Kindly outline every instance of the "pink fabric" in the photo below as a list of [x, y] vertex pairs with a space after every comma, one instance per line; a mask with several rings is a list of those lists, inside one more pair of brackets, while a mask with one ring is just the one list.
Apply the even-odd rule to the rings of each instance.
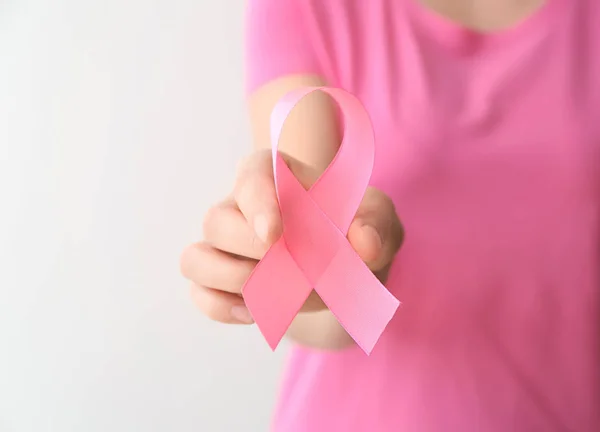
[[357, 95], [372, 115], [377, 147], [372, 184], [392, 196], [406, 229], [406, 242], [395, 262], [387, 286], [403, 303], [369, 358], [357, 348], [337, 353], [292, 348], [272, 429], [277, 432], [502, 432], [561, 431], [596, 432], [600, 430], [600, 104], [600, 4], [595, 0], [549, 0], [544, 8], [511, 29], [485, 36], [464, 29], [419, 6], [415, 0], [249, 0], [247, 42], [248, 92], [279, 76], [312, 72]]
[[[275, 184], [283, 225], [283, 235], [265, 254], [242, 288], [244, 300], [257, 325], [271, 347], [275, 349], [294, 318], [314, 289], [347, 332], [366, 353], [370, 353], [399, 306], [399, 302], [373, 274], [350, 245], [346, 237], [350, 225], [367, 189], [373, 168], [375, 147], [373, 131], [369, 116], [358, 99], [340, 88], [302, 88], [288, 93], [274, 108], [271, 118], [271, 138]], [[323, 91], [335, 99], [345, 119], [344, 137], [334, 161], [308, 191], [301, 185], [278, 152], [278, 145], [283, 126], [289, 114], [300, 100], [314, 91]]]

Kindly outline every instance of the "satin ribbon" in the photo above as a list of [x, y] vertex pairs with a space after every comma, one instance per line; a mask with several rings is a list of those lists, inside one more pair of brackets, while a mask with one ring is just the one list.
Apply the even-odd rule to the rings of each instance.
[[[369, 355], [400, 303], [372, 273], [349, 244], [346, 234], [367, 188], [373, 168], [375, 145], [373, 131], [368, 114], [356, 97], [341, 89], [323, 87], [319, 88], [303, 88], [286, 95], [274, 108], [271, 118], [271, 135], [274, 177], [283, 225], [283, 234], [259, 262], [242, 289], [245, 302], [258, 327], [270, 346], [274, 351], [313, 288], [343, 327], [365, 353]], [[299, 183], [277, 150], [283, 124], [294, 106], [304, 97], [315, 91], [321, 91], [330, 95], [338, 104], [343, 115], [345, 128], [343, 140], [335, 158], [318, 180], [308, 191]]]

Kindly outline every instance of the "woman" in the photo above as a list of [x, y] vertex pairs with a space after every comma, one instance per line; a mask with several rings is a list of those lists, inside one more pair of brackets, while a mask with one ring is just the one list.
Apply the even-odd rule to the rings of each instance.
[[[205, 240], [189, 248], [183, 255], [183, 273], [193, 281], [193, 295], [200, 309], [213, 320], [248, 325], [252, 320], [239, 295], [241, 286], [260, 257], [281, 232], [269, 154], [269, 114], [280, 97], [297, 87], [325, 85], [344, 88], [359, 97], [372, 117], [378, 149], [372, 183], [347, 236], [352, 246], [403, 303], [369, 358], [360, 351], [316, 295], [311, 296], [287, 334], [294, 344], [272, 430], [288, 432], [570, 431], [595, 432], [600, 430], [600, 130], [600, 3], [595, 0], [249, 0], [247, 37], [249, 106], [257, 151], [242, 164], [233, 194], [210, 211], [205, 220]], [[335, 108], [326, 96], [317, 92], [301, 102], [287, 121], [280, 144], [294, 173], [308, 186], [329, 163], [339, 142]]]

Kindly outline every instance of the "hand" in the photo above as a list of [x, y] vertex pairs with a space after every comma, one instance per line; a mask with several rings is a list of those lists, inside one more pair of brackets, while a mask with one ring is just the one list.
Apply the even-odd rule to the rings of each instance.
[[[191, 291], [193, 299], [200, 310], [212, 320], [228, 323], [249, 324], [253, 321], [241, 295], [241, 289], [256, 264], [282, 233], [282, 224], [274, 184], [271, 150], [255, 152], [240, 165], [233, 193], [224, 201], [209, 210], [204, 220], [204, 241], [189, 246], [184, 252], [181, 259], [182, 274], [192, 282]], [[348, 232], [348, 239], [351, 245], [374, 273], [384, 282], [390, 265], [402, 242], [403, 230], [392, 202], [383, 192], [373, 188], [368, 188]], [[318, 179], [318, 172], [295, 159], [283, 155], [290, 169], [306, 189]], [[326, 308], [314, 290], [303, 307], [302, 312], [322, 310]]]

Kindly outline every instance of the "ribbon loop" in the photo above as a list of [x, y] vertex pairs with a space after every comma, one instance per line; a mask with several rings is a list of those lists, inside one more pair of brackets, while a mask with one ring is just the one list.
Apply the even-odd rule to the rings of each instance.
[[[341, 89], [321, 87], [299, 89], [285, 96], [274, 109], [271, 118], [271, 131], [274, 178], [283, 224], [283, 235], [269, 250], [248, 279], [242, 290], [245, 301], [258, 326], [273, 350], [314, 288], [340, 323], [368, 355], [398, 308], [399, 302], [375, 277], [352, 248], [345, 237], [368, 185], [374, 162], [374, 137], [368, 114], [356, 97]], [[302, 98], [315, 91], [322, 91], [330, 95], [340, 107], [344, 121], [344, 137], [335, 158], [314, 185], [307, 191], [298, 181], [277, 151], [281, 131], [289, 113]]]
[[[336, 156], [325, 171], [310, 189], [310, 195], [318, 202], [320, 207], [341, 231], [345, 233], [354, 217], [369, 182], [373, 167], [375, 147], [374, 137], [369, 116], [361, 103], [354, 95], [341, 89], [322, 87], [308, 87], [295, 90], [286, 95], [275, 107], [271, 116], [271, 139], [273, 155], [274, 171], [276, 177], [288, 166], [283, 167], [283, 161], [279, 162], [277, 156], [277, 150], [281, 134], [285, 121], [292, 110], [302, 98], [316, 91], [321, 91], [331, 96], [340, 108], [344, 127], [343, 138]], [[278, 187], [280, 182], [275, 183]]]

